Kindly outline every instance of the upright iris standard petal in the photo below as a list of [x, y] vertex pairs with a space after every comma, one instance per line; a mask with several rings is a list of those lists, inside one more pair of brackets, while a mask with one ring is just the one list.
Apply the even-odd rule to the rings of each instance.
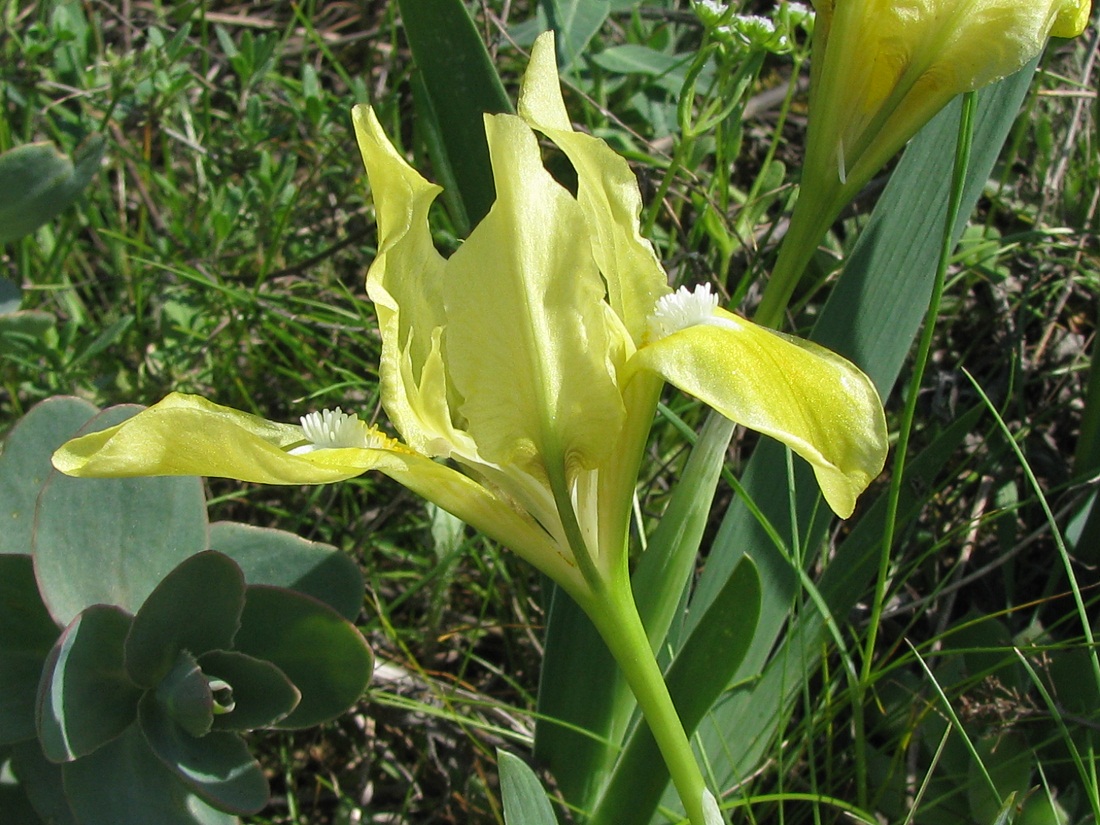
[[500, 115], [485, 118], [497, 199], [489, 214], [448, 262], [444, 292], [448, 325], [444, 337], [446, 368], [462, 401], [459, 411], [483, 459], [500, 466], [514, 466], [526, 473], [545, 476], [548, 464], [564, 465], [571, 479], [578, 469], [592, 469], [604, 462], [624, 415], [615, 372], [623, 348], [604, 302], [604, 287], [592, 256], [585, 220], [575, 199], [545, 171], [534, 132], [516, 116]]
[[607, 300], [636, 343], [644, 332], [646, 320], [656, 300], [668, 292], [667, 278], [650, 244], [640, 234], [639, 219], [642, 203], [636, 179], [625, 160], [600, 139], [573, 130], [565, 108], [557, 72], [553, 38], [542, 37], [534, 45], [517, 106], [518, 114], [530, 125], [547, 136], [567, 156], [577, 173], [578, 181], [577, 199], [583, 211], [592, 236], [592, 253], [606, 282]]
[[428, 222], [428, 209], [442, 189], [427, 181], [408, 165], [385, 135], [372, 109], [361, 105], [353, 108], [353, 123], [374, 196], [380, 248], [368, 275], [367, 290], [376, 307], [382, 340], [381, 386], [383, 402], [394, 426], [410, 446], [429, 455], [446, 454], [447, 444], [457, 439], [450, 423], [451, 414], [440, 349], [440, 338], [445, 323], [443, 295], [445, 261], [434, 246]]

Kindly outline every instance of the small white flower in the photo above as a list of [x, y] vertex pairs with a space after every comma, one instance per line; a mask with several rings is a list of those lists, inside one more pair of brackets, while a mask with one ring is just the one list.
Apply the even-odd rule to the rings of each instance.
[[815, 17], [813, 9], [799, 2], [788, 2], [783, 8], [790, 28], [801, 27], [808, 31], [811, 30]]
[[712, 293], [709, 283], [696, 286], [694, 291], [683, 285], [677, 291], [663, 296], [657, 301], [653, 312], [649, 320], [650, 337], [655, 340], [665, 337], [685, 328], [710, 321], [718, 304], [718, 296]]
[[697, 0], [694, 4], [694, 9], [697, 15], [705, 25], [713, 26], [717, 24], [727, 15], [730, 10], [730, 4], [721, 0]]
[[746, 32], [752, 31], [769, 35], [775, 32], [775, 23], [769, 18], [758, 15], [737, 15], [734, 19], [742, 28]]
[[784, 38], [781, 34], [777, 34], [776, 25], [772, 19], [758, 15], [737, 15], [732, 18], [730, 26], [730, 31], [742, 40], [745, 45], [755, 48], [771, 51], [781, 47]]
[[380, 446], [380, 439], [355, 415], [342, 412], [341, 408], [337, 407], [333, 410], [326, 409], [319, 412], [312, 412], [300, 418], [304, 438], [308, 443], [292, 448], [289, 452], [296, 455], [307, 453], [322, 449], [349, 448], [367, 448]]

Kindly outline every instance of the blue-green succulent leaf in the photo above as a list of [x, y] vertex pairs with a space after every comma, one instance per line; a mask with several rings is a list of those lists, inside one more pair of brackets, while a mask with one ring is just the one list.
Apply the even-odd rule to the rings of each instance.
[[127, 676], [123, 662], [123, 644], [133, 616], [120, 608], [104, 605], [93, 605], [79, 614], [63, 632], [46, 659], [38, 692], [37, 717], [38, 736], [46, 756], [56, 762], [66, 762], [86, 756], [116, 737], [134, 720], [141, 691]]
[[[38, 500], [32, 549], [39, 586], [45, 603], [58, 624], [68, 624], [81, 611], [93, 604], [114, 604], [134, 614], [161, 580], [184, 559], [208, 548], [206, 507], [201, 481], [196, 477], [170, 478], [76, 479], [54, 472], [47, 481]], [[83, 432], [97, 431], [131, 417], [140, 408], [129, 406], [106, 409], [87, 424]], [[105, 571], [118, 571], [117, 575], [104, 575]]]
[[34, 578], [32, 560], [29, 555], [0, 555], [0, 744], [12, 743], [35, 736], [35, 704], [39, 680], [44, 662], [59, 633], [59, 629], [53, 622], [41, 601]]
[[233, 560], [220, 553], [208, 551], [192, 556], [181, 563], [158, 584], [137, 612], [125, 644], [126, 665], [132, 679], [141, 686], [151, 688], [159, 684], [177, 663], [180, 651], [186, 651], [194, 657], [212, 650], [230, 648], [238, 627], [244, 603], [245, 582], [241, 570]]
[[238, 735], [224, 731], [213, 731], [202, 737], [192, 736], [173, 720], [152, 694], [146, 694], [140, 703], [139, 716], [140, 727], [150, 748], [156, 756], [185, 786], [215, 808], [239, 814], [256, 813], [268, 803], [269, 789], [259, 765]]
[[354, 621], [361, 610], [365, 588], [361, 570], [352, 558], [330, 545], [311, 541], [284, 531], [224, 521], [210, 525], [210, 547], [232, 558], [242, 568], [247, 584], [261, 584], [287, 588], [316, 598], [324, 602], [350, 621]]
[[213, 825], [238, 825], [237, 816], [213, 808], [201, 799], [154, 755], [137, 724], [130, 726], [119, 738], [89, 756], [63, 766], [65, 792], [81, 825]]
[[53, 452], [75, 434], [98, 411], [91, 403], [72, 397], [56, 397], [41, 402], [33, 407], [15, 426], [7, 436], [0, 458], [0, 516], [5, 527], [0, 532], [0, 553], [29, 554], [36, 502], [43, 485], [53, 469], [49, 459]]
[[233, 709], [214, 715], [213, 728], [217, 730], [245, 731], [272, 726], [287, 716], [299, 703], [301, 694], [280, 669], [271, 663], [234, 651], [213, 651], [200, 657], [199, 664], [208, 678], [224, 683], [231, 692]]
[[154, 694], [164, 713], [192, 737], [202, 737], [210, 731], [214, 716], [214, 697], [210, 683], [192, 655], [187, 650], [180, 650], [175, 664], [157, 687]]
[[238, 651], [271, 663], [280, 669], [301, 693], [301, 701], [291, 714], [274, 725], [279, 728], [297, 728], [308, 727], [333, 719], [354, 704], [365, 690], [373, 671], [373, 656], [364, 638], [354, 626], [322, 602], [290, 590], [266, 586], [248, 586], [246, 596], [246, 604], [235, 646]]

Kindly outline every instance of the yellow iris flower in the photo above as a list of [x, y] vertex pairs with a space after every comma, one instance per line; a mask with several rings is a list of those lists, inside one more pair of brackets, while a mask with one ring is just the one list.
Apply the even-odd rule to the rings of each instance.
[[1041, 52], [1049, 36], [1072, 37], [1081, 33], [1089, 21], [1092, 0], [813, 0], [816, 11], [812, 49], [810, 95], [805, 157], [799, 194], [787, 234], [755, 317], [771, 326], [779, 322], [801, 274], [825, 232], [842, 210], [903, 145], [956, 95], [974, 90], [1016, 71]]
[[1014, 73], [1041, 52], [1049, 36], [1072, 37], [1082, 33], [1090, 17], [1091, 0], [816, 0], [810, 131], [808, 135], [804, 186], [829, 178], [842, 184], [852, 180], [862, 185], [953, 97]]
[[[382, 340], [382, 401], [400, 441], [340, 411], [305, 416], [301, 425], [275, 423], [189, 395], [173, 394], [117, 427], [71, 440], [54, 455], [54, 466], [74, 476], [206, 475], [277, 484], [329, 483], [377, 469], [513, 550], [584, 600], [593, 581], [622, 576], [636, 476], [663, 382], [668, 381], [741, 424], [780, 440], [811, 463], [828, 504], [842, 517], [851, 514], [857, 497], [883, 467], [888, 439], [881, 403], [871, 382], [850, 362], [816, 345], [757, 326], [723, 310], [706, 287], [672, 291], [651, 247], [639, 234], [640, 193], [626, 162], [599, 139], [572, 130], [561, 95], [551, 37], [536, 42], [515, 115], [486, 115], [485, 124], [497, 196], [493, 208], [456, 253], [444, 259], [433, 245], [426, 215], [439, 190], [411, 168], [387, 139], [370, 107], [356, 106], [352, 118], [376, 205], [380, 249], [367, 277], [367, 291], [377, 308]], [[556, 145], [575, 167], [578, 182], [575, 196], [544, 169], [538, 133]]]

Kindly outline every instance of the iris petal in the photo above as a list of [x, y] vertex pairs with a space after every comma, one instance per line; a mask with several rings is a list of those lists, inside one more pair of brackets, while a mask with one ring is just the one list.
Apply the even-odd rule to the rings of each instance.
[[157, 475], [197, 475], [223, 477], [268, 484], [319, 484], [348, 479], [375, 467], [382, 450], [356, 448], [338, 448], [293, 455], [287, 450], [304, 439], [301, 426], [273, 422], [217, 404], [197, 396], [175, 393], [118, 426], [77, 438], [63, 445], [54, 455], [54, 466], [71, 476], [114, 477]]
[[815, 344], [750, 323], [719, 309], [711, 322], [694, 325], [657, 340], [639, 350], [630, 363], [630, 368], [652, 370], [685, 392], [695, 396], [735, 422], [781, 441], [811, 464], [828, 505], [842, 518], [852, 515], [857, 497], [882, 470], [888, 446], [886, 424], [879, 396], [868, 378], [846, 359]]
[[516, 108], [520, 116], [556, 144], [567, 156], [579, 176], [577, 198], [593, 238], [592, 253], [606, 282], [608, 302], [636, 343], [643, 336], [647, 317], [657, 299], [669, 291], [666, 276], [650, 244], [640, 235], [639, 218], [642, 202], [636, 178], [626, 162], [603, 141], [593, 136], [573, 131], [564, 105], [556, 67], [554, 44], [552, 37], [543, 37], [535, 42]]
[[192, 395], [174, 393], [120, 425], [68, 441], [52, 457], [55, 468], [76, 477], [117, 477], [187, 475], [231, 478], [251, 482], [282, 485], [318, 484], [344, 480], [376, 469], [509, 548], [574, 592], [582, 586], [574, 562], [554, 545], [547, 533], [531, 519], [468, 477], [372, 430], [371, 441], [384, 447], [321, 449], [294, 455], [286, 450], [302, 440], [303, 432], [299, 426], [269, 421]]
[[547, 464], [564, 465], [572, 478], [580, 468], [591, 469], [604, 461], [611, 446], [607, 434], [618, 432], [624, 412], [612, 361], [617, 348], [604, 299], [604, 287], [591, 253], [585, 221], [575, 199], [545, 171], [535, 135], [522, 120], [508, 114], [485, 118], [497, 196], [494, 206], [461, 248], [448, 260], [444, 298], [446, 306], [445, 362], [458, 394], [462, 397], [461, 414], [482, 458], [501, 466], [515, 465], [525, 472], [544, 474]]

